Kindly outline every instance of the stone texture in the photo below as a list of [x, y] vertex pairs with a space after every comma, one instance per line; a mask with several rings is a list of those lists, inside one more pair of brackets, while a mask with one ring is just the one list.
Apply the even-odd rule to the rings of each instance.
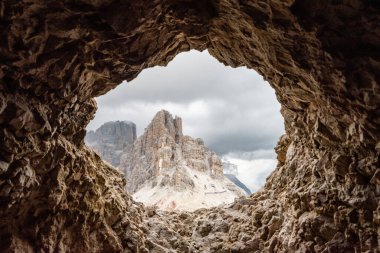
[[[144, 68], [167, 64], [177, 53], [191, 49], [207, 50], [221, 62], [231, 66], [244, 66], [259, 71], [275, 90], [285, 122], [287, 142], [279, 141], [287, 151], [278, 155], [282, 161], [269, 178], [263, 190], [248, 199], [250, 222], [251, 250], [285, 252], [379, 252], [380, 202], [379, 170], [380, 124], [379, 60], [380, 42], [380, 7], [377, 1], [343, 0], [339, 1], [279, 0], [151, 1], [80, 0], [76, 1], [4, 0], [0, 3], [0, 155], [1, 164], [0, 185], [0, 250], [14, 252], [55, 251], [78, 252], [143, 252], [155, 246], [158, 252], [172, 247], [184, 252], [187, 242], [198, 246], [191, 251], [196, 252], [207, 246], [194, 241], [170, 240], [171, 230], [167, 229], [159, 233], [146, 229], [144, 208], [136, 206], [124, 192], [122, 175], [118, 174], [84, 146], [85, 128], [96, 112], [95, 97], [106, 93], [124, 80], [133, 80]], [[246, 244], [232, 236], [228, 246], [235, 251], [245, 251]], [[167, 216], [168, 228], [175, 225], [175, 220]], [[220, 251], [220, 246], [216, 245], [211, 251]], [[157, 224], [166, 223], [158, 218]]]
[[103, 159], [108, 162], [115, 167], [120, 166], [120, 161], [121, 155], [129, 150], [136, 139], [136, 126], [133, 122], [123, 121], [116, 121], [114, 122], [108, 122], [104, 124], [95, 131], [90, 131], [86, 133], [85, 140], [86, 144], [96, 151], [100, 156]]
[[233, 202], [235, 198], [243, 196], [244, 192], [224, 176], [222, 163], [220, 158], [206, 147], [202, 139], [193, 139], [192, 137], [183, 135], [182, 128], [182, 119], [176, 115], [175, 119], [168, 111], [162, 110], [156, 114], [151, 122], [146, 128], [144, 134], [138, 138], [128, 152], [123, 153], [119, 169], [124, 172], [127, 179], [127, 189], [133, 196], [136, 201], [140, 201], [147, 205], [154, 205], [161, 209], [174, 210], [193, 210], [202, 207], [216, 206]]
[[[171, 114], [163, 110], [158, 112], [145, 130], [144, 134], [136, 140], [130, 152], [123, 154], [120, 169], [124, 171], [125, 175], [128, 180], [127, 188], [130, 193], [134, 193], [145, 181], [158, 176], [163, 172], [162, 170], [181, 166], [178, 162], [178, 155], [176, 151], [177, 145], [182, 145], [183, 141], [182, 124], [180, 117], [173, 119]], [[179, 169], [175, 171], [179, 174]], [[176, 184], [180, 184], [179, 180]]]
[[223, 169], [221, 161], [217, 155], [206, 148], [201, 139], [194, 139], [189, 136], [184, 136], [182, 132], [182, 119], [176, 116], [174, 119], [170, 113], [164, 110], [160, 110], [155, 116], [145, 130], [144, 134], [138, 138], [129, 152], [123, 154], [122, 161], [120, 168], [125, 174], [128, 181], [127, 188], [130, 193], [136, 192], [141, 185], [146, 181], [157, 177], [160, 175], [170, 175], [164, 171], [174, 169], [174, 174], [169, 176], [174, 186], [179, 190], [189, 187], [188, 180], [182, 181], [184, 174], [182, 167], [187, 166], [194, 170], [210, 174], [213, 178], [223, 178]]

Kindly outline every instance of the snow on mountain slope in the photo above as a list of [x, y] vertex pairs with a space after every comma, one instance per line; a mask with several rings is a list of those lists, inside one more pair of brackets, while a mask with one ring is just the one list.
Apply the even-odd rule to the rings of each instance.
[[155, 206], [165, 210], [185, 210], [192, 211], [201, 208], [205, 208], [232, 203], [236, 197], [244, 195], [244, 193], [226, 178], [216, 179], [204, 173], [193, 170], [189, 167], [185, 167], [186, 172], [195, 186], [184, 191], [176, 191], [172, 186], [163, 184], [161, 183], [165, 180], [165, 176], [161, 175], [154, 179], [146, 182], [143, 185], [139, 190], [132, 195], [135, 200], [143, 203], [149, 206]]
[[229, 174], [224, 174], [225, 176], [226, 177], [232, 182], [243, 190], [244, 190], [247, 195], [251, 195], [252, 194], [249, 188], [239, 180], [236, 176], [237, 175]]
[[224, 157], [221, 161], [222, 161], [222, 165], [224, 170], [224, 175], [237, 186], [244, 190], [247, 195], [251, 195], [251, 192], [249, 188], [237, 178], [238, 174], [238, 166], [235, 164], [231, 163], [228, 159]]
[[127, 176], [127, 189], [136, 200], [148, 205], [153, 205], [166, 210], [194, 210], [199, 208], [216, 206], [231, 203], [236, 198], [245, 195], [244, 191], [229, 180], [223, 174], [223, 167], [220, 158], [206, 147], [201, 139], [195, 139], [182, 135], [182, 121], [178, 116], [174, 119], [169, 112], [163, 110], [158, 112], [150, 124], [145, 130], [144, 134], [137, 139], [130, 151], [122, 156], [121, 168]]

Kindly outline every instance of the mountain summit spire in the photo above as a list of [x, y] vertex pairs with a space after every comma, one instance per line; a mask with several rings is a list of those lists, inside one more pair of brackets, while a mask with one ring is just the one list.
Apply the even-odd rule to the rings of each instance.
[[120, 166], [126, 175], [127, 181], [127, 189], [134, 196], [137, 201], [141, 201], [147, 205], [155, 205], [163, 209], [171, 210], [178, 209], [193, 210], [202, 207], [209, 207], [232, 202], [237, 197], [244, 195], [243, 191], [235, 185], [224, 176], [222, 163], [219, 157], [205, 146], [202, 139], [194, 139], [188, 136], [183, 135], [182, 130], [182, 119], [177, 116], [174, 119], [171, 114], [165, 110], [161, 110], [154, 117], [152, 121], [145, 130], [144, 134], [137, 139], [130, 151], [122, 156], [122, 161]]

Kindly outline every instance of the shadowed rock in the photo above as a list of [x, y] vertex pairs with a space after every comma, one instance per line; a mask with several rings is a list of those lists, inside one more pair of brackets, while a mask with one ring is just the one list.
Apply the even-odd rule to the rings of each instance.
[[[226, 0], [209, 1], [181, 0], [144, 1], [84, 0], [51, 1], [39, 0], [25, 1], [3, 0], [0, 5], [0, 234], [0, 251], [19, 252], [171, 252], [231, 252], [379, 252], [380, 154], [380, 93], [379, 89], [380, 7], [377, 1], [247, 0], [236, 1]], [[177, 54], [191, 49], [206, 50], [225, 65], [246, 67], [259, 71], [275, 90], [282, 109], [287, 137], [280, 140], [278, 149], [279, 165], [267, 180], [263, 190], [237, 202], [231, 208], [202, 210], [182, 219], [182, 214], [148, 216], [141, 205], [136, 205], [124, 191], [125, 180], [122, 175], [107, 165], [84, 145], [85, 128], [96, 112], [95, 97], [104, 94], [125, 80], [132, 80], [145, 68], [166, 64]], [[228, 232], [210, 233], [202, 238], [203, 226], [215, 228], [217, 219], [229, 222]]]

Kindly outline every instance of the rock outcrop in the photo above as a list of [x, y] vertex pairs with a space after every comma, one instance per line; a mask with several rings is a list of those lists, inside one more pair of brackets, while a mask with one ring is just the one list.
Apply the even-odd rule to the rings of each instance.
[[[192, 49], [209, 51], [218, 60], [232, 67], [243, 66], [257, 70], [275, 90], [284, 116], [286, 135], [278, 144], [280, 164], [267, 180], [263, 190], [251, 196], [246, 208], [251, 223], [244, 225], [256, 245], [252, 252], [379, 252], [380, 238], [380, 121], [380, 57], [380, 6], [378, 1], [362, 0], [319, 1], [305, 0], [269, 0], [265, 1], [239, 0], [120, 1], [112, 0], [27, 0], [2, 0], [0, 7], [0, 252], [148, 252], [181, 249], [181, 240], [169, 240], [169, 227], [177, 226], [178, 235], [182, 236], [175, 219], [168, 216], [156, 224], [168, 224], [168, 230], [147, 229], [145, 208], [134, 203], [124, 191], [123, 175], [117, 173], [84, 145], [85, 128], [96, 112], [95, 97], [104, 94], [125, 80], [133, 80], [145, 68], [166, 64], [178, 53]], [[245, 252], [240, 248], [231, 248], [241, 237], [231, 236], [228, 251]], [[218, 209], [193, 214], [208, 219]], [[189, 243], [198, 245], [197, 237], [190, 236]], [[230, 227], [226, 233], [233, 235], [235, 230]], [[201, 247], [194, 247], [194, 252], [202, 252]]]
[[222, 163], [219, 157], [205, 146], [201, 139], [194, 139], [189, 136], [184, 136], [182, 130], [182, 119], [178, 117], [173, 118], [169, 112], [162, 110], [155, 115], [152, 121], [145, 130], [144, 134], [136, 140], [129, 152], [124, 153], [122, 157], [123, 163], [118, 167], [125, 173], [127, 180], [127, 188], [136, 201], [140, 201], [147, 205], [166, 210], [193, 210], [204, 207], [209, 207], [231, 203], [238, 197], [244, 196], [244, 192], [224, 176]]
[[129, 150], [133, 144], [136, 139], [136, 126], [133, 122], [125, 121], [117, 121], [113, 122], [108, 122], [104, 124], [95, 131], [91, 131], [87, 132], [85, 139], [86, 144], [93, 149], [99, 154], [101, 158], [108, 162], [115, 167], [120, 166], [120, 161], [121, 155]]
[[[251, 199], [243, 198], [238, 200], [228, 208], [199, 209], [194, 212], [163, 212], [159, 210], [148, 209], [143, 219], [144, 225], [149, 231], [148, 237], [149, 241], [148, 249], [153, 251], [178, 252], [241, 252], [246, 253], [257, 252], [262, 252], [262, 248], [269, 248], [273, 252], [278, 252], [285, 249], [275, 248], [274, 242], [266, 239], [279, 231], [283, 214], [280, 212], [269, 212], [265, 210], [269, 209], [272, 210], [279, 207], [273, 201], [262, 201], [267, 197], [260, 192]], [[261, 228], [261, 222], [269, 225]], [[300, 252], [307, 252], [306, 249]]]

